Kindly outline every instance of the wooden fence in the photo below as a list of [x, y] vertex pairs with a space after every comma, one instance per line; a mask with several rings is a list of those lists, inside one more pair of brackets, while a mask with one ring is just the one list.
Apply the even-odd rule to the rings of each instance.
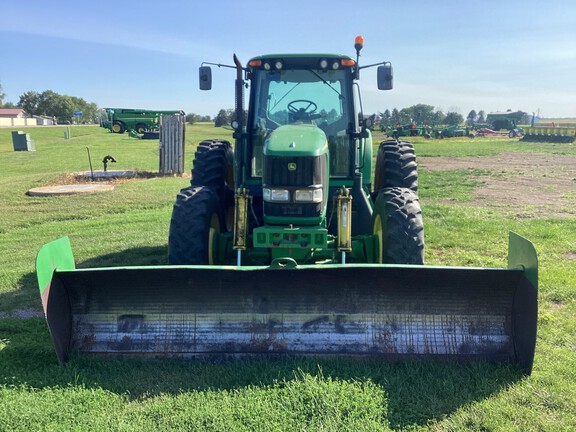
[[177, 114], [175, 115], [164, 115], [160, 117], [160, 133], [159, 154], [160, 158], [159, 165], [159, 174], [182, 175], [184, 171], [185, 149], [185, 116]]

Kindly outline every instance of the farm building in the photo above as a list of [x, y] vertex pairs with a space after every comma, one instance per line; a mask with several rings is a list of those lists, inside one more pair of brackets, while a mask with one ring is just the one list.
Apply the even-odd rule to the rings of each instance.
[[21, 108], [9, 108], [11, 109], [5, 108], [7, 109], [0, 109], [0, 117], [3, 118], [22, 118], [26, 117], [26, 115], [25, 111]]
[[34, 119], [36, 120], [36, 124], [39, 126], [44, 126], [57, 124], [55, 122], [55, 118], [53, 117], [45, 116], [41, 116], [33, 115]]
[[19, 108], [14, 108], [12, 109], [0, 109], [0, 126], [14, 127], [17, 126], [36, 126], [38, 121], [34, 118], [29, 118], [23, 109]]

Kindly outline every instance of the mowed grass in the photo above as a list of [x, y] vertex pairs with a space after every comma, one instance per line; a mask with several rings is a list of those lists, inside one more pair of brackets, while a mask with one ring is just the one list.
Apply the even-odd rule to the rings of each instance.
[[[64, 140], [64, 127], [26, 129], [36, 143], [37, 152], [13, 152], [9, 129], [0, 130], [0, 314], [0, 430], [14, 431], [75, 430], [210, 430], [281, 431], [292, 430], [363, 431], [410, 430], [464, 430], [576, 431], [576, 220], [572, 217], [512, 218], [506, 210], [467, 205], [486, 171], [420, 171], [420, 195], [425, 219], [428, 263], [444, 265], [505, 266], [508, 230], [513, 230], [534, 241], [540, 260], [540, 307], [537, 349], [533, 374], [527, 378], [507, 365], [479, 363], [465, 364], [425, 361], [390, 363], [366, 359], [320, 359], [316, 358], [258, 359], [213, 363], [185, 360], [118, 359], [75, 356], [64, 367], [57, 364], [44, 318], [11, 318], [15, 310], [41, 309], [34, 271], [35, 255], [42, 244], [64, 235], [70, 236], [78, 265], [83, 266], [166, 264], [166, 246], [170, 215], [176, 192], [189, 184], [189, 178], [160, 177], [117, 184], [113, 193], [46, 198], [26, 196], [27, 189], [61, 181], [64, 175], [89, 169], [86, 147], [90, 148], [94, 169], [101, 169], [103, 156], [112, 155], [119, 161], [109, 169], [158, 171], [158, 141], [139, 141], [110, 133], [98, 127], [73, 127], [71, 140]], [[575, 145], [526, 144], [513, 140], [454, 140], [415, 141], [417, 156], [490, 156], [506, 151], [576, 155]], [[187, 127], [186, 165], [189, 172], [196, 143], [205, 138], [230, 138], [231, 131], [204, 124]]]

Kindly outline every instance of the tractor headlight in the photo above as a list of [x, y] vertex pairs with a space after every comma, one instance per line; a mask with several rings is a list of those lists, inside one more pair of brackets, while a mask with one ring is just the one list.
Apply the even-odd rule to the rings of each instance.
[[263, 188], [263, 200], [269, 202], [288, 202], [290, 198], [289, 190], [283, 189], [277, 189]]
[[322, 202], [323, 198], [323, 189], [299, 189], [294, 191], [294, 202], [307, 202], [318, 203]]

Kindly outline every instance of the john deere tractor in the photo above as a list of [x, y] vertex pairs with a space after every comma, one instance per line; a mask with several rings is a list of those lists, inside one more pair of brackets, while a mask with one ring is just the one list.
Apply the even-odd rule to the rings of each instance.
[[[361, 69], [357, 62], [363, 41], [359, 38], [356, 42], [356, 59], [347, 56], [326, 54], [269, 55], [252, 58], [244, 69], [236, 58], [236, 116], [233, 122], [235, 143], [234, 150], [228, 141], [204, 140], [198, 147], [193, 165], [191, 187], [182, 190], [177, 198], [172, 216], [169, 239], [169, 259], [171, 264], [210, 264], [267, 265], [277, 260], [302, 264], [355, 262], [376, 263], [423, 264], [424, 243], [422, 218], [417, 193], [417, 168], [412, 144], [391, 139], [380, 144], [373, 178], [371, 119], [364, 117], [357, 82]], [[378, 89], [392, 89], [392, 68], [389, 62], [364, 67], [378, 66]], [[211, 73], [209, 65], [200, 68], [201, 89], [211, 88]], [[247, 119], [243, 107], [243, 89], [247, 83], [250, 89]]]
[[[424, 242], [415, 155], [412, 144], [394, 139], [379, 143], [372, 176], [373, 146], [369, 119], [363, 115], [358, 79], [363, 68], [377, 67], [378, 89], [392, 89], [392, 68], [389, 62], [359, 66], [362, 37], [355, 39], [356, 58], [332, 54], [263, 55], [250, 60], [245, 68], [234, 55], [236, 106], [234, 145], [222, 140], [205, 140], [198, 145], [193, 164], [191, 186], [181, 190], [173, 207], [168, 244], [170, 266], [76, 269], [68, 238], [63, 238], [44, 245], [37, 258], [37, 273], [43, 305], [58, 358], [66, 362], [71, 351], [96, 354], [185, 356], [274, 355], [366, 355], [389, 359], [428, 357], [487, 359], [514, 362], [527, 373], [531, 371], [536, 339], [537, 305], [537, 257], [531, 242], [511, 232], [507, 269], [424, 266]], [[211, 89], [211, 63], [200, 66], [200, 89]], [[247, 115], [244, 110], [244, 87], [250, 87]]]

